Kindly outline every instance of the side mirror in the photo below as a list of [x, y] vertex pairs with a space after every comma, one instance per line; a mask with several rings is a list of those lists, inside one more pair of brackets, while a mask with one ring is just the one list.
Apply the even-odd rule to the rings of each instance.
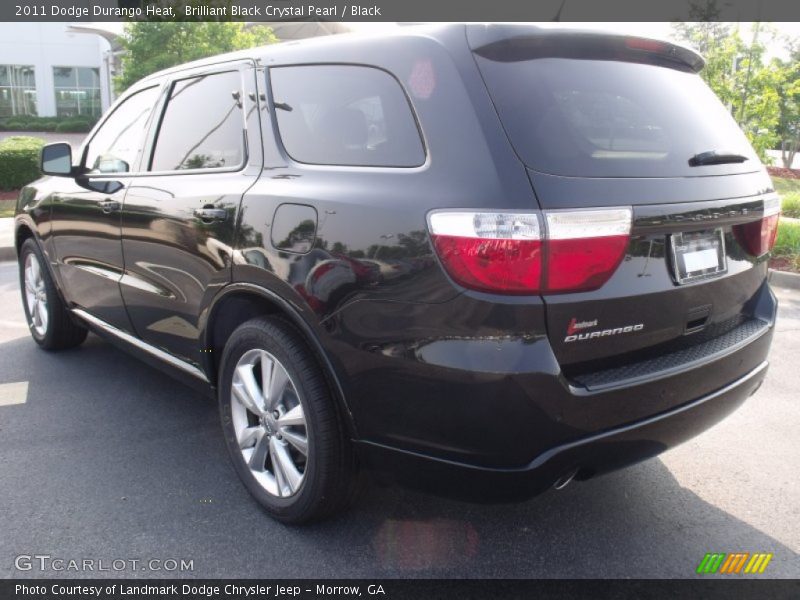
[[42, 149], [41, 156], [41, 170], [45, 175], [62, 176], [69, 176], [73, 174], [72, 163], [72, 155], [70, 143], [62, 142], [45, 145]]

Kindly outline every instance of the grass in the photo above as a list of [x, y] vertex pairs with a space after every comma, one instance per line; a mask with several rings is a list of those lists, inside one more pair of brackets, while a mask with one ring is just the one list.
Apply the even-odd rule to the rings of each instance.
[[781, 200], [781, 207], [783, 216], [797, 219], [800, 218], [800, 192], [793, 192], [782, 195]]
[[789, 179], [774, 177], [772, 179], [777, 192], [782, 195], [792, 193], [800, 193], [800, 179]]
[[800, 222], [785, 220], [779, 221], [778, 233], [774, 249], [774, 254], [800, 254]]
[[781, 197], [782, 209], [783, 216], [794, 218], [800, 218], [800, 179], [788, 179], [773, 177], [773, 182], [776, 190]]
[[13, 217], [15, 209], [16, 203], [16, 199], [10, 200], [0, 200], [0, 218]]

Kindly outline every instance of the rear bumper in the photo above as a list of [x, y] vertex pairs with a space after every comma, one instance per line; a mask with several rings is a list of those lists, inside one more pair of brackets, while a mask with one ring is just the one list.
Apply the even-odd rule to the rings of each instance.
[[384, 471], [389, 470], [403, 484], [450, 496], [480, 501], [491, 501], [523, 499], [545, 491], [563, 477], [575, 473], [577, 479], [584, 479], [648, 459], [695, 436], [717, 423], [739, 407], [761, 385], [769, 364], [765, 361], [744, 375], [720, 389], [671, 410], [620, 427], [614, 428], [553, 447], [539, 455], [527, 465], [517, 468], [495, 468], [472, 465], [363, 441], [357, 444], [363, 461], [367, 466]]

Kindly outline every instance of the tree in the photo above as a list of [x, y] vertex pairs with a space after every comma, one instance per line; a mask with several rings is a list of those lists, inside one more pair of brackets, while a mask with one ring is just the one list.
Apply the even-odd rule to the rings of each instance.
[[762, 24], [754, 24], [752, 40], [748, 43], [742, 39], [738, 27], [734, 28], [727, 24], [710, 22], [693, 23], [678, 23], [673, 25], [674, 34], [679, 40], [692, 46], [704, 56], [706, 63], [701, 76], [729, 110], [749, 139], [762, 161], [767, 162], [766, 150], [774, 147], [779, 141], [777, 130], [780, 113], [780, 101], [775, 86], [775, 73], [772, 65], [764, 65], [766, 47], [763, 40], [774, 35], [774, 30]]
[[773, 58], [772, 65], [775, 74], [774, 83], [776, 92], [779, 99], [779, 117], [777, 131], [780, 140], [781, 158], [784, 167], [790, 168], [798, 151], [800, 151], [800, 48], [798, 44], [800, 40], [789, 40], [788, 47], [791, 57], [788, 61]]
[[156, 71], [187, 62], [227, 52], [273, 43], [278, 41], [271, 28], [260, 25], [248, 26], [244, 23], [236, 22], [137, 21], [126, 25], [122, 43], [124, 53], [122, 57], [122, 72], [115, 80], [118, 92], [122, 92], [138, 80]]

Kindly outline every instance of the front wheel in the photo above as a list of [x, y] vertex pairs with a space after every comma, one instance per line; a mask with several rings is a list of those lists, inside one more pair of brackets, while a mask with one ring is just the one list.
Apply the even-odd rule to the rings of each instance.
[[87, 330], [74, 322], [57, 291], [46, 264], [44, 256], [34, 239], [29, 238], [21, 246], [19, 257], [20, 284], [25, 315], [34, 341], [43, 348], [49, 350], [60, 350], [80, 345], [87, 337]]
[[356, 475], [352, 452], [333, 398], [315, 358], [296, 330], [281, 318], [259, 317], [245, 323], [235, 330], [225, 348], [221, 366], [219, 393], [220, 411], [225, 440], [237, 473], [254, 498], [276, 519], [289, 523], [300, 523], [322, 518], [344, 509], [351, 497]]

